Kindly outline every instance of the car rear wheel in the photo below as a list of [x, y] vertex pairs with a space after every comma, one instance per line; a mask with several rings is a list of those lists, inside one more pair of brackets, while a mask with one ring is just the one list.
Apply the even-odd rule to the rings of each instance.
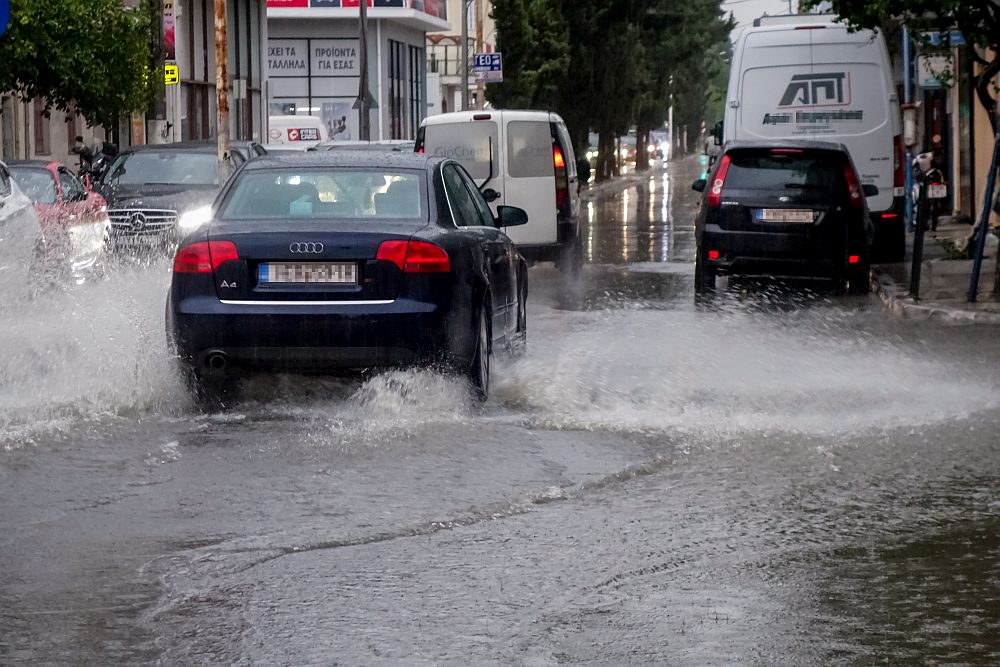
[[490, 331], [489, 327], [490, 311], [487, 302], [479, 311], [478, 321], [474, 333], [476, 343], [471, 365], [467, 369], [468, 378], [472, 386], [474, 395], [478, 400], [485, 401], [488, 397], [489, 389], [491, 358]]
[[856, 265], [852, 265], [847, 272], [847, 293], [851, 295], [867, 295], [870, 291], [870, 263], [866, 261]]
[[697, 298], [701, 298], [713, 296], [716, 291], [716, 273], [714, 269], [708, 268], [700, 250], [696, 253], [695, 274], [695, 293]]

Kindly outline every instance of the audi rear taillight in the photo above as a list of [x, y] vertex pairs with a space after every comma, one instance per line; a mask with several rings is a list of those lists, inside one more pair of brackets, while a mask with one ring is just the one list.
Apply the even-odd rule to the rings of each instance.
[[450, 260], [446, 251], [438, 246], [431, 243], [420, 241], [391, 240], [382, 242], [377, 250], [376, 259], [390, 262], [396, 266], [405, 273], [444, 273], [450, 271]]
[[190, 244], [179, 249], [176, 254], [173, 269], [174, 273], [210, 273], [227, 261], [239, 260], [239, 255], [235, 244], [230, 241], [210, 241]]
[[569, 205], [569, 187], [568, 176], [564, 156], [560, 146], [553, 144], [553, 160], [556, 179], [556, 203], [559, 213], [565, 217], [570, 216]]
[[850, 201], [852, 208], [862, 208], [864, 203], [864, 195], [856, 172], [851, 164], [847, 163], [844, 167], [844, 176], [848, 191]]
[[726, 176], [730, 163], [730, 159], [729, 155], [724, 155], [720, 161], [718, 169], [717, 169], [711, 184], [708, 195], [708, 207], [719, 207], [721, 204], [721, 193], [724, 186]]

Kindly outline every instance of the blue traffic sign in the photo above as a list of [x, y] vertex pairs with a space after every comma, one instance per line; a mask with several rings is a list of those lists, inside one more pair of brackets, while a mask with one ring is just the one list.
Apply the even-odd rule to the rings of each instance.
[[10, 0], [0, 0], [0, 35], [3, 35], [8, 26], [10, 18]]
[[479, 72], [502, 72], [502, 53], [476, 53], [474, 56], [474, 71]]

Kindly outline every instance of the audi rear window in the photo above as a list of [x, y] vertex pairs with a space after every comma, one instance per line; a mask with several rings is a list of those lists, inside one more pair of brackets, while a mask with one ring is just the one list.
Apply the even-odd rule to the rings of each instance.
[[730, 163], [725, 180], [725, 188], [730, 189], [773, 190], [807, 190], [819, 192], [833, 192], [843, 171], [843, 159], [834, 154], [798, 152], [791, 150], [776, 149], [760, 151], [733, 151], [729, 153]]
[[426, 218], [424, 173], [420, 171], [344, 168], [285, 168], [245, 171], [239, 176], [219, 215], [220, 220], [243, 220], [294, 221], [304, 219], [372, 219], [400, 221], [422, 221]]

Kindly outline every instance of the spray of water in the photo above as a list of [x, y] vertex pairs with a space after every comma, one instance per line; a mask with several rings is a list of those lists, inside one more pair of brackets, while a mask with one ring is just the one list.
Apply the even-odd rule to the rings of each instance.
[[574, 313], [570, 318], [536, 317], [544, 333], [533, 338], [530, 356], [511, 367], [495, 393], [504, 404], [535, 414], [542, 424], [550, 428], [624, 431], [642, 433], [670, 430], [692, 434], [723, 437], [754, 430], [834, 434], [926, 424], [967, 414], [970, 395], [995, 396], [994, 382], [986, 377], [977, 378], [951, 364], [922, 357], [887, 338], [863, 332], [854, 315], [820, 308], [788, 313], [765, 313], [722, 309], [716, 312], [649, 311]]
[[169, 275], [165, 265], [119, 271], [106, 280], [65, 289], [50, 290], [28, 298], [6, 301], [2, 306], [0, 336], [0, 447], [29, 443], [37, 436], [77, 427], [78, 423], [151, 411], [172, 411], [183, 405], [183, 389], [167, 356], [163, 316]]

